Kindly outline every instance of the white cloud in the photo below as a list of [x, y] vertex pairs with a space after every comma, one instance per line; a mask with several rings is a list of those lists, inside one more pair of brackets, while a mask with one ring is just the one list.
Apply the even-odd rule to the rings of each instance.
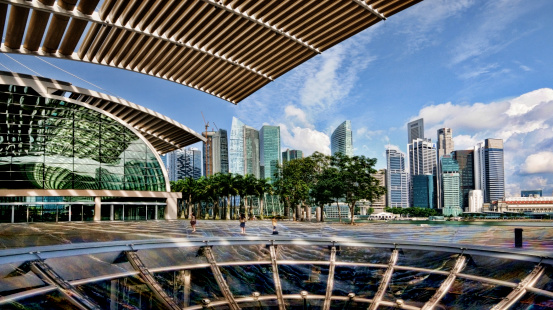
[[283, 149], [289, 148], [294, 149], [303, 150], [304, 156], [308, 156], [317, 151], [326, 154], [330, 154], [330, 140], [329, 136], [319, 131], [309, 128], [293, 127], [289, 128], [286, 124], [279, 124], [281, 131], [281, 136], [283, 147]]
[[544, 151], [528, 156], [524, 162], [521, 167], [521, 172], [530, 174], [543, 173], [553, 173], [553, 151]]
[[294, 106], [290, 105], [289, 105], [285, 107], [285, 115], [286, 119], [290, 120], [294, 120], [293, 118], [298, 121], [305, 126], [312, 128], [313, 126], [308, 121], [306, 115], [304, 111]]

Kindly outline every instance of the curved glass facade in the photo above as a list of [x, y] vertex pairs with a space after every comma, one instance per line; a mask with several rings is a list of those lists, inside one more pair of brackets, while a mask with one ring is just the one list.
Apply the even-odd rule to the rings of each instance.
[[104, 114], [77, 104], [55, 99], [44, 98], [31, 88], [11, 85], [0, 85], [0, 188], [15, 189], [73, 189], [114, 190], [167, 191], [162, 168], [155, 154], [140, 137], [120, 123]]

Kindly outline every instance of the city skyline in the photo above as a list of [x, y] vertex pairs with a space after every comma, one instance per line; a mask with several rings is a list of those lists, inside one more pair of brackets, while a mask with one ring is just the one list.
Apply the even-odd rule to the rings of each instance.
[[[553, 107], [553, 74], [549, 69], [553, 63], [549, 56], [553, 51], [552, 20], [548, 14], [553, 8], [550, 1], [471, 1], [449, 2], [426, 0], [317, 56], [268, 85], [236, 106], [204, 93], [175, 83], [117, 69], [53, 59], [48, 61], [111, 93], [155, 110], [180, 122], [197, 132], [203, 132], [202, 110], [209, 122], [220, 128], [231, 129], [229, 116], [236, 116], [256, 128], [269, 124], [281, 127], [282, 149], [302, 149], [306, 157], [316, 150], [330, 155], [330, 136], [333, 129], [346, 118], [353, 122], [354, 154], [378, 158], [377, 168], [386, 167], [385, 151], [387, 143], [406, 152], [405, 133], [407, 122], [421, 118], [425, 119], [425, 137], [435, 137], [437, 129], [446, 127], [454, 130], [455, 150], [466, 150], [487, 138], [504, 139], [506, 195], [515, 195], [524, 189], [542, 189], [545, 195], [553, 193], [553, 159], [550, 111]], [[73, 83], [78, 86], [90, 86], [83, 81], [50, 67], [34, 57], [12, 55], [15, 59], [41, 74]], [[35, 74], [3, 56], [0, 60], [10, 71]]]

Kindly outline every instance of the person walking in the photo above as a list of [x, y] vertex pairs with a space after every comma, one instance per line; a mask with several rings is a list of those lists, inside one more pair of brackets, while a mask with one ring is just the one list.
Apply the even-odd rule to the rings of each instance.
[[273, 233], [274, 235], [276, 231], [277, 221], [276, 217], [273, 217], [272, 222], [273, 229]]
[[246, 219], [245, 214], [241, 214], [240, 216], [240, 220], [241, 234], [246, 234], [245, 229]]
[[192, 232], [196, 232], [196, 217], [194, 212], [193, 214], [192, 212], [191, 217], [190, 223], [193, 230], [192, 231]]

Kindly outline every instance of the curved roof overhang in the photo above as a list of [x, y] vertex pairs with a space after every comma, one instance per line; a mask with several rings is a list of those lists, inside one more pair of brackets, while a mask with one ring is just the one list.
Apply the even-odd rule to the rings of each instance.
[[262, 87], [305, 61], [369, 27], [423, 0], [353, 0], [307, 1], [290, 0], [274, 1], [249, 0], [127, 1], [105, 0], [96, 13], [99, 0], [34, 0], [0, 0], [0, 32], [6, 37], [1, 48], [1, 52], [27, 54], [68, 59], [111, 66], [162, 78], [200, 90], [236, 104]]
[[160, 155], [201, 141], [205, 141], [204, 137], [184, 125], [156, 112], [128, 101], [102, 93], [82, 88], [77, 87], [69, 83], [30, 75], [12, 73], [0, 71], [0, 84], [26, 86], [32, 88], [43, 97], [69, 101], [91, 106], [97, 108], [103, 112], [112, 116], [139, 132], [154, 148]]

